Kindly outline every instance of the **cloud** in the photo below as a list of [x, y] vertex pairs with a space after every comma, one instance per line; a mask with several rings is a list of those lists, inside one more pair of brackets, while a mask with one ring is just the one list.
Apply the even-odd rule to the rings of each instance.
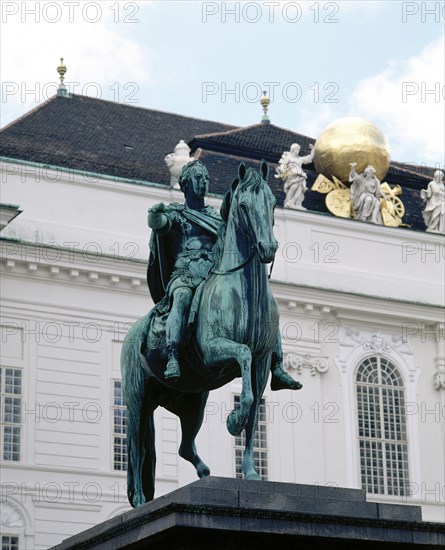
[[298, 122], [296, 125], [297, 131], [303, 135], [307, 135], [316, 139], [326, 127], [339, 117], [338, 109], [335, 104], [321, 103], [314, 108], [314, 103], [301, 106], [299, 113]]
[[[69, 3], [43, 2], [3, 2], [3, 5], [17, 5], [18, 13], [3, 12], [1, 60], [2, 70], [2, 98], [3, 124], [23, 113], [55, 94], [56, 88], [50, 84], [59, 82], [56, 68], [59, 63], [59, 58], [63, 56], [68, 69], [65, 79], [66, 83], [75, 82], [80, 84], [68, 88], [76, 93], [123, 102], [133, 90], [133, 99], [138, 99], [137, 89], [150, 78], [150, 52], [142, 49], [131, 36], [142, 13], [126, 11], [120, 2], [91, 2], [89, 10], [84, 10], [85, 4], [78, 2]], [[36, 14], [30, 13], [31, 3], [36, 8]], [[78, 4], [75, 8], [70, 11], [69, 4]], [[135, 83], [131, 88], [127, 85], [131, 82]], [[137, 6], [134, 2], [125, 5]]]
[[382, 9], [391, 2], [387, 0], [337, 0], [336, 4], [338, 5], [340, 13], [349, 12], [353, 12], [358, 11], [362, 14], [364, 13], [371, 14], [376, 12]]
[[[382, 72], [359, 82], [352, 95], [350, 103], [349, 114], [368, 118], [383, 130], [389, 141], [394, 159], [432, 165], [439, 164], [444, 166], [445, 121], [444, 34], [439, 39], [429, 44], [416, 56], [403, 60], [391, 60]], [[434, 89], [437, 93], [427, 93]]]

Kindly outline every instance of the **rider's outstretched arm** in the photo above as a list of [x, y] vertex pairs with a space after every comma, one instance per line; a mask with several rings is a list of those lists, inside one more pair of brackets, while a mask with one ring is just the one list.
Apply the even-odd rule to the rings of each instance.
[[159, 203], [148, 209], [148, 216], [147, 221], [150, 228], [158, 232], [163, 232], [168, 231], [169, 220], [165, 212], [166, 208], [164, 203]]

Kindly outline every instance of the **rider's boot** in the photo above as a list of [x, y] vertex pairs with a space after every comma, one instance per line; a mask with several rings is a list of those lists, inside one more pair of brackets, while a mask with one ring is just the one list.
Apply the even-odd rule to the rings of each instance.
[[168, 345], [167, 348], [168, 361], [166, 369], [164, 373], [165, 379], [175, 380], [179, 379], [180, 375], [180, 370], [178, 358], [178, 352], [177, 347], [172, 345]]
[[271, 390], [276, 391], [284, 389], [298, 390], [302, 388], [302, 384], [294, 379], [288, 374], [282, 368], [281, 364], [276, 364], [271, 370], [272, 377], [271, 380]]

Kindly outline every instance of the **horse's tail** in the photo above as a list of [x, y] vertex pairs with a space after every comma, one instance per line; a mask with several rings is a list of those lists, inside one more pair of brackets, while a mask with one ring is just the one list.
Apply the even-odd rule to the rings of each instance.
[[128, 412], [127, 419], [127, 454], [128, 458], [127, 471], [127, 493], [130, 504], [134, 507], [138, 506], [149, 500], [153, 500], [156, 456], [155, 454], [153, 412], [145, 398], [147, 393], [149, 381], [147, 377], [145, 361], [140, 355], [140, 348], [146, 337], [147, 318], [142, 318], [134, 324], [125, 337], [121, 354], [122, 389], [123, 397]]

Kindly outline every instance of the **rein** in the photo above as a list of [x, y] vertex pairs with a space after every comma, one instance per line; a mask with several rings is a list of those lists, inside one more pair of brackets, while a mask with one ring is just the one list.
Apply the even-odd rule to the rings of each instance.
[[[253, 258], [258, 251], [256, 244], [255, 246], [252, 246], [252, 251], [249, 257], [243, 262], [239, 265], [235, 267], [225, 271], [222, 271], [214, 269], [211, 270], [211, 273], [217, 275], [224, 275], [232, 273], [237, 271], [241, 269], [247, 265]], [[271, 262], [271, 266], [270, 271], [268, 275], [268, 280], [269, 278], [270, 280], [274, 264], [275, 258], [275, 256]]]
[[249, 257], [243, 262], [238, 266], [225, 271], [221, 271], [213, 269], [212, 269], [211, 273], [218, 275], [224, 275], [232, 273], [237, 271], [247, 265], [253, 258], [257, 250], [256, 246], [252, 247], [252, 251]]
[[268, 275], [268, 279], [270, 280], [272, 273], [272, 272], [274, 265], [275, 259], [275, 255], [271, 263], [270, 271]]

